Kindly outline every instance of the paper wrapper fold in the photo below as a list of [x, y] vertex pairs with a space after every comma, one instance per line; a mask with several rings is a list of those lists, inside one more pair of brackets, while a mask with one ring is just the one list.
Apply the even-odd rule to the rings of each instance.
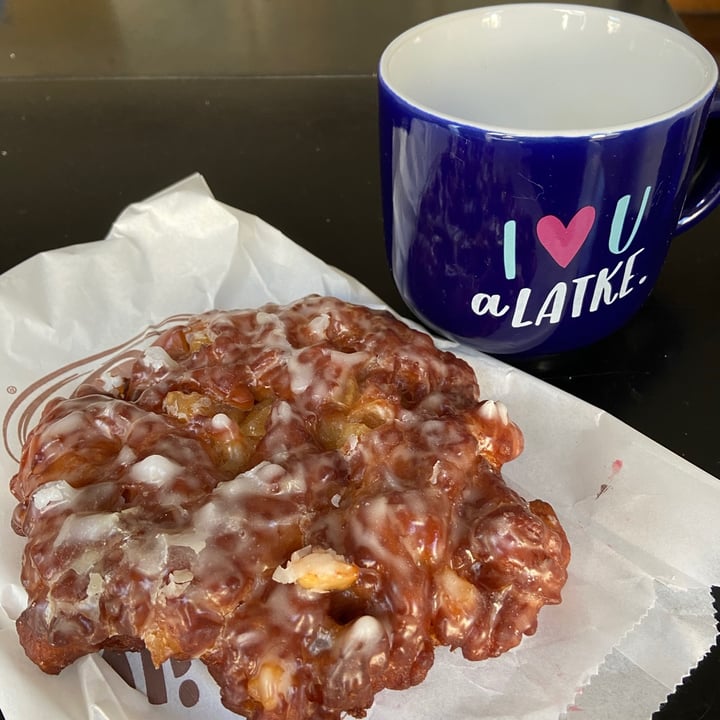
[[[374, 720], [472, 719], [554, 719], [561, 717], [647, 719], [714, 644], [717, 632], [709, 586], [720, 581], [720, 482], [606, 414], [496, 360], [443, 341], [437, 343], [465, 358], [477, 372], [483, 396], [502, 400], [526, 436], [526, 452], [504, 468], [507, 481], [529, 499], [540, 497], [553, 505], [569, 536], [574, 554], [562, 605], [542, 609], [537, 633], [499, 659], [473, 663], [442, 648], [425, 683], [405, 692], [382, 692], [368, 715]], [[353, 279], [311, 255], [260, 219], [216, 202], [201, 176], [194, 176], [124, 211], [104, 241], [40, 254], [0, 277], [1, 376], [0, 401], [5, 446], [0, 453], [0, 468], [6, 483], [16, 471], [22, 435], [37, 417], [32, 388], [60, 368], [58, 392], [68, 393], [81, 375], [97, 369], [100, 354], [133, 339], [150, 342], [147, 329], [176, 314], [256, 306], [271, 301], [286, 303], [310, 293], [330, 294], [354, 302], [383, 307], [382, 301]], [[118, 658], [130, 686], [102, 656], [84, 658], [55, 678], [45, 675], [27, 660], [17, 641], [14, 622], [27, 600], [18, 579], [23, 542], [9, 527], [15, 502], [6, 487], [0, 494], [0, 707], [8, 720], [104, 718], [118, 720], [238, 717], [221, 707], [217, 690], [201, 663], [174, 663], [154, 671], [140, 654]]]

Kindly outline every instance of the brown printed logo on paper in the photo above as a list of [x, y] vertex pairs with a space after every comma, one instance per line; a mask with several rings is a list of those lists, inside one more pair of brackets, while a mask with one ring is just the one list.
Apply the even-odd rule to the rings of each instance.
[[149, 327], [127, 341], [66, 365], [39, 379], [20, 392], [16, 384], [6, 387], [7, 394], [16, 396], [4, 416], [2, 426], [3, 447], [10, 458], [19, 462], [22, 449], [30, 430], [37, 422], [44, 407], [49, 400], [60, 394], [67, 396], [81, 384], [90, 384], [100, 388], [103, 384], [103, 378], [120, 377], [125, 374], [147, 346], [168, 327], [185, 322], [192, 316], [188, 314], [177, 314]]
[[[165, 677], [166, 668], [170, 669], [174, 678], [180, 678], [191, 669], [191, 662], [172, 659], [159, 668], [154, 667], [148, 650], [142, 650], [140, 654], [142, 666], [142, 671], [146, 693], [149, 703], [159, 705], [168, 703], [168, 688]], [[132, 667], [126, 652], [115, 652], [106, 650], [101, 653], [103, 658], [131, 688], [138, 689]], [[188, 708], [196, 706], [200, 699], [200, 691], [196, 683], [189, 678], [181, 681], [177, 689], [179, 699], [183, 706]]]

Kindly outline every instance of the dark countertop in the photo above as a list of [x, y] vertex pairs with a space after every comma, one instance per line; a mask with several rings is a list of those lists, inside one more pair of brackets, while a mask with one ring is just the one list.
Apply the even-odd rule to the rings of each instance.
[[[123, 207], [197, 171], [203, 174], [219, 200], [261, 216], [312, 252], [352, 274], [404, 314], [408, 314], [394, 287], [384, 257], [377, 154], [375, 67], [382, 48], [400, 31], [428, 17], [484, 3], [453, 0], [364, 0], [249, 0], [241, 3], [217, 0], [200, 5], [190, 0], [42, 2], [38, 0], [17, 0], [0, 4], [0, 273], [42, 250], [101, 239]], [[516, 365], [609, 412], [711, 474], [720, 477], [720, 443], [715, 439], [720, 398], [720, 284], [715, 280], [720, 261], [720, 210], [675, 240], [659, 282], [646, 306], [623, 330], [588, 349]], [[685, 687], [656, 715], [660, 720], [720, 717], [718, 652], [712, 653]], [[592, 3], [645, 15], [676, 25], [677, 17], [662, 0], [620, 0]]]

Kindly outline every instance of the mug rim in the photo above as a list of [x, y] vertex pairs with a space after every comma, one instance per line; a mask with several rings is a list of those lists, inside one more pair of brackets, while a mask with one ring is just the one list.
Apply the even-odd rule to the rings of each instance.
[[[653, 125], [689, 112], [693, 112], [716, 92], [720, 93], [718, 86], [719, 69], [711, 53], [700, 43], [682, 30], [644, 16], [617, 10], [574, 3], [552, 2], [503, 3], [453, 12], [431, 18], [407, 29], [393, 39], [384, 49], [378, 63], [378, 80], [381, 86], [414, 113], [436, 123], [505, 136], [542, 138], [565, 137], [603, 137]], [[690, 99], [663, 112], [656, 113], [640, 119], [617, 124], [575, 129], [533, 129], [485, 123], [441, 112], [397, 89], [388, 78], [388, 65], [396, 52], [423, 31], [457, 21], [463, 16], [482, 16], [501, 11], [517, 11], [521, 9], [533, 11], [562, 10], [581, 11], [600, 17], [618, 17], [656, 30], [660, 29], [694, 55], [707, 69], [706, 81], [701, 89]]]

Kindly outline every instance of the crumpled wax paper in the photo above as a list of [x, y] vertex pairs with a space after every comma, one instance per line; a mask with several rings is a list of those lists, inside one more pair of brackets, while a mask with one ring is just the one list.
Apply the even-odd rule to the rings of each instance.
[[[441, 340], [437, 342], [467, 359], [477, 372], [483, 396], [502, 400], [526, 436], [526, 452], [503, 469], [507, 481], [529, 499], [539, 497], [552, 503], [569, 536], [574, 554], [562, 605], [542, 609], [537, 633], [498, 659], [472, 663], [442, 648], [426, 681], [414, 690], [381, 692], [368, 716], [374, 720], [473, 719], [648, 718], [714, 644], [717, 630], [709, 587], [720, 580], [720, 481], [694, 467], [607, 414], [493, 359]], [[23, 541], [9, 529], [14, 502], [6, 483], [16, 471], [21, 441], [38, 416], [44, 397], [69, 392], [81, 377], [128, 343], [150, 343], [153, 333], [146, 330], [176, 314], [254, 306], [270, 301], [287, 303], [314, 291], [378, 307], [383, 302], [354, 280], [316, 258], [258, 218], [216, 202], [202, 177], [196, 175], [123, 211], [104, 241], [42, 253], [0, 277], [0, 405], [4, 446], [0, 450], [0, 469], [5, 489], [0, 491], [0, 706], [7, 720], [55, 719], [174, 720], [181, 718], [237, 718], [220, 705], [217, 689], [200, 662], [168, 664], [155, 671], [137, 654], [128, 654], [125, 674], [136, 689], [131, 688], [100, 655], [84, 658], [57, 676], [47, 676], [27, 660], [17, 641], [14, 622], [27, 601], [18, 577]]]

